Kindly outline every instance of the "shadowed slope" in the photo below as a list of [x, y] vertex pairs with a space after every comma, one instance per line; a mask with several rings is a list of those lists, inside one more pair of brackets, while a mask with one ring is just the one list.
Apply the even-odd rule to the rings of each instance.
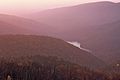
[[54, 38], [42, 36], [32, 36], [16, 35], [17, 36], [9, 35], [1, 35], [0, 38], [0, 55], [3, 56], [19, 56], [17, 57], [24, 56], [28, 56], [32, 55], [32, 56], [36, 55], [53, 56], [57, 56], [59, 58], [63, 58], [65, 60], [76, 63], [83, 65], [81, 66], [86, 66], [94, 68], [96, 67], [100, 67], [106, 65], [103, 62], [94, 56], [92, 54], [79, 49], [79, 48], [72, 46], [74, 45], [69, 44], [66, 42], [62, 40]]

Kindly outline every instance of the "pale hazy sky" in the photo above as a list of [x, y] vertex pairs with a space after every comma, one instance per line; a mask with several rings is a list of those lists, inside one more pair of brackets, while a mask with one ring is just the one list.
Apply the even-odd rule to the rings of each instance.
[[[33, 11], [37, 11], [38, 9], [42, 10], [41, 9], [51, 8], [64, 6], [68, 6], [73, 5], [86, 3], [91, 2], [103, 1], [105, 0], [0, 0], [0, 12], [3, 13], [8, 13], [12, 14], [26, 12]], [[119, 2], [120, 0], [106, 0], [106, 1]]]

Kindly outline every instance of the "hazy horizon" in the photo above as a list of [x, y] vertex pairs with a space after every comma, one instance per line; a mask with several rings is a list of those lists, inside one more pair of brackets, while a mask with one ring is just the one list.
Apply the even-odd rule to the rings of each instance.
[[61, 1], [53, 0], [46, 0], [42, 1], [38, 0], [11, 0], [13, 1], [5, 0], [1, 0], [0, 3], [0, 10], [3, 15], [3, 13], [8, 14], [16, 14], [14, 15], [19, 14], [20, 16], [20, 14], [32, 12], [36, 12], [37, 11], [46, 9], [59, 7], [70, 6], [81, 4], [93, 2], [108, 1], [116, 2], [116, 3], [120, 1], [118, 0], [90, 0], [92, 1], [88, 0], [59, 0]]

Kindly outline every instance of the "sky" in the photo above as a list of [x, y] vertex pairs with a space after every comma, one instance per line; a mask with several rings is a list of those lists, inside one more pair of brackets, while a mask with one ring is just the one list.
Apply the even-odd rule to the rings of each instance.
[[[94, 2], [103, 1], [105, 0], [0, 0], [0, 12], [3, 13], [16, 14], [20, 13], [19, 14], [25, 13], [26, 12], [27, 13], [31, 11], [31, 12], [35, 12], [36, 11], [45, 9], [58, 7], [67, 6], [75, 5], [80, 4], [91, 2]], [[106, 0], [106, 1], [119, 2], [120, 0]]]

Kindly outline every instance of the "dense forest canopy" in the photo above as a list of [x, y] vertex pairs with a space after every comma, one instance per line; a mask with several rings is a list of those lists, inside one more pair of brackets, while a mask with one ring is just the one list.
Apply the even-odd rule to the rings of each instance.
[[0, 35], [0, 55], [3, 56], [14, 56], [18, 57], [23, 56], [37, 55], [52, 56], [57, 56], [59, 58], [63, 58], [63, 59], [74, 63], [81, 64], [81, 65], [91, 67], [91, 68], [102, 67], [106, 65], [103, 61], [99, 59], [95, 56], [90, 53], [80, 49], [70, 44], [63, 40], [59, 39], [46, 36], [42, 36], [26, 35]]
[[1, 60], [0, 65], [0, 80], [5, 80], [5, 79], [9, 80], [11, 78], [13, 80], [119, 80], [120, 78], [120, 74], [116, 73], [113, 73], [109, 74], [104, 72], [98, 71], [94, 71], [76, 64], [65, 61], [56, 57], [50, 57], [41, 56], [37, 55], [39, 56], [34, 56], [22, 57], [18, 59], [19, 58], [12, 58], [14, 57], [8, 59], [2, 58], [0, 60]]

